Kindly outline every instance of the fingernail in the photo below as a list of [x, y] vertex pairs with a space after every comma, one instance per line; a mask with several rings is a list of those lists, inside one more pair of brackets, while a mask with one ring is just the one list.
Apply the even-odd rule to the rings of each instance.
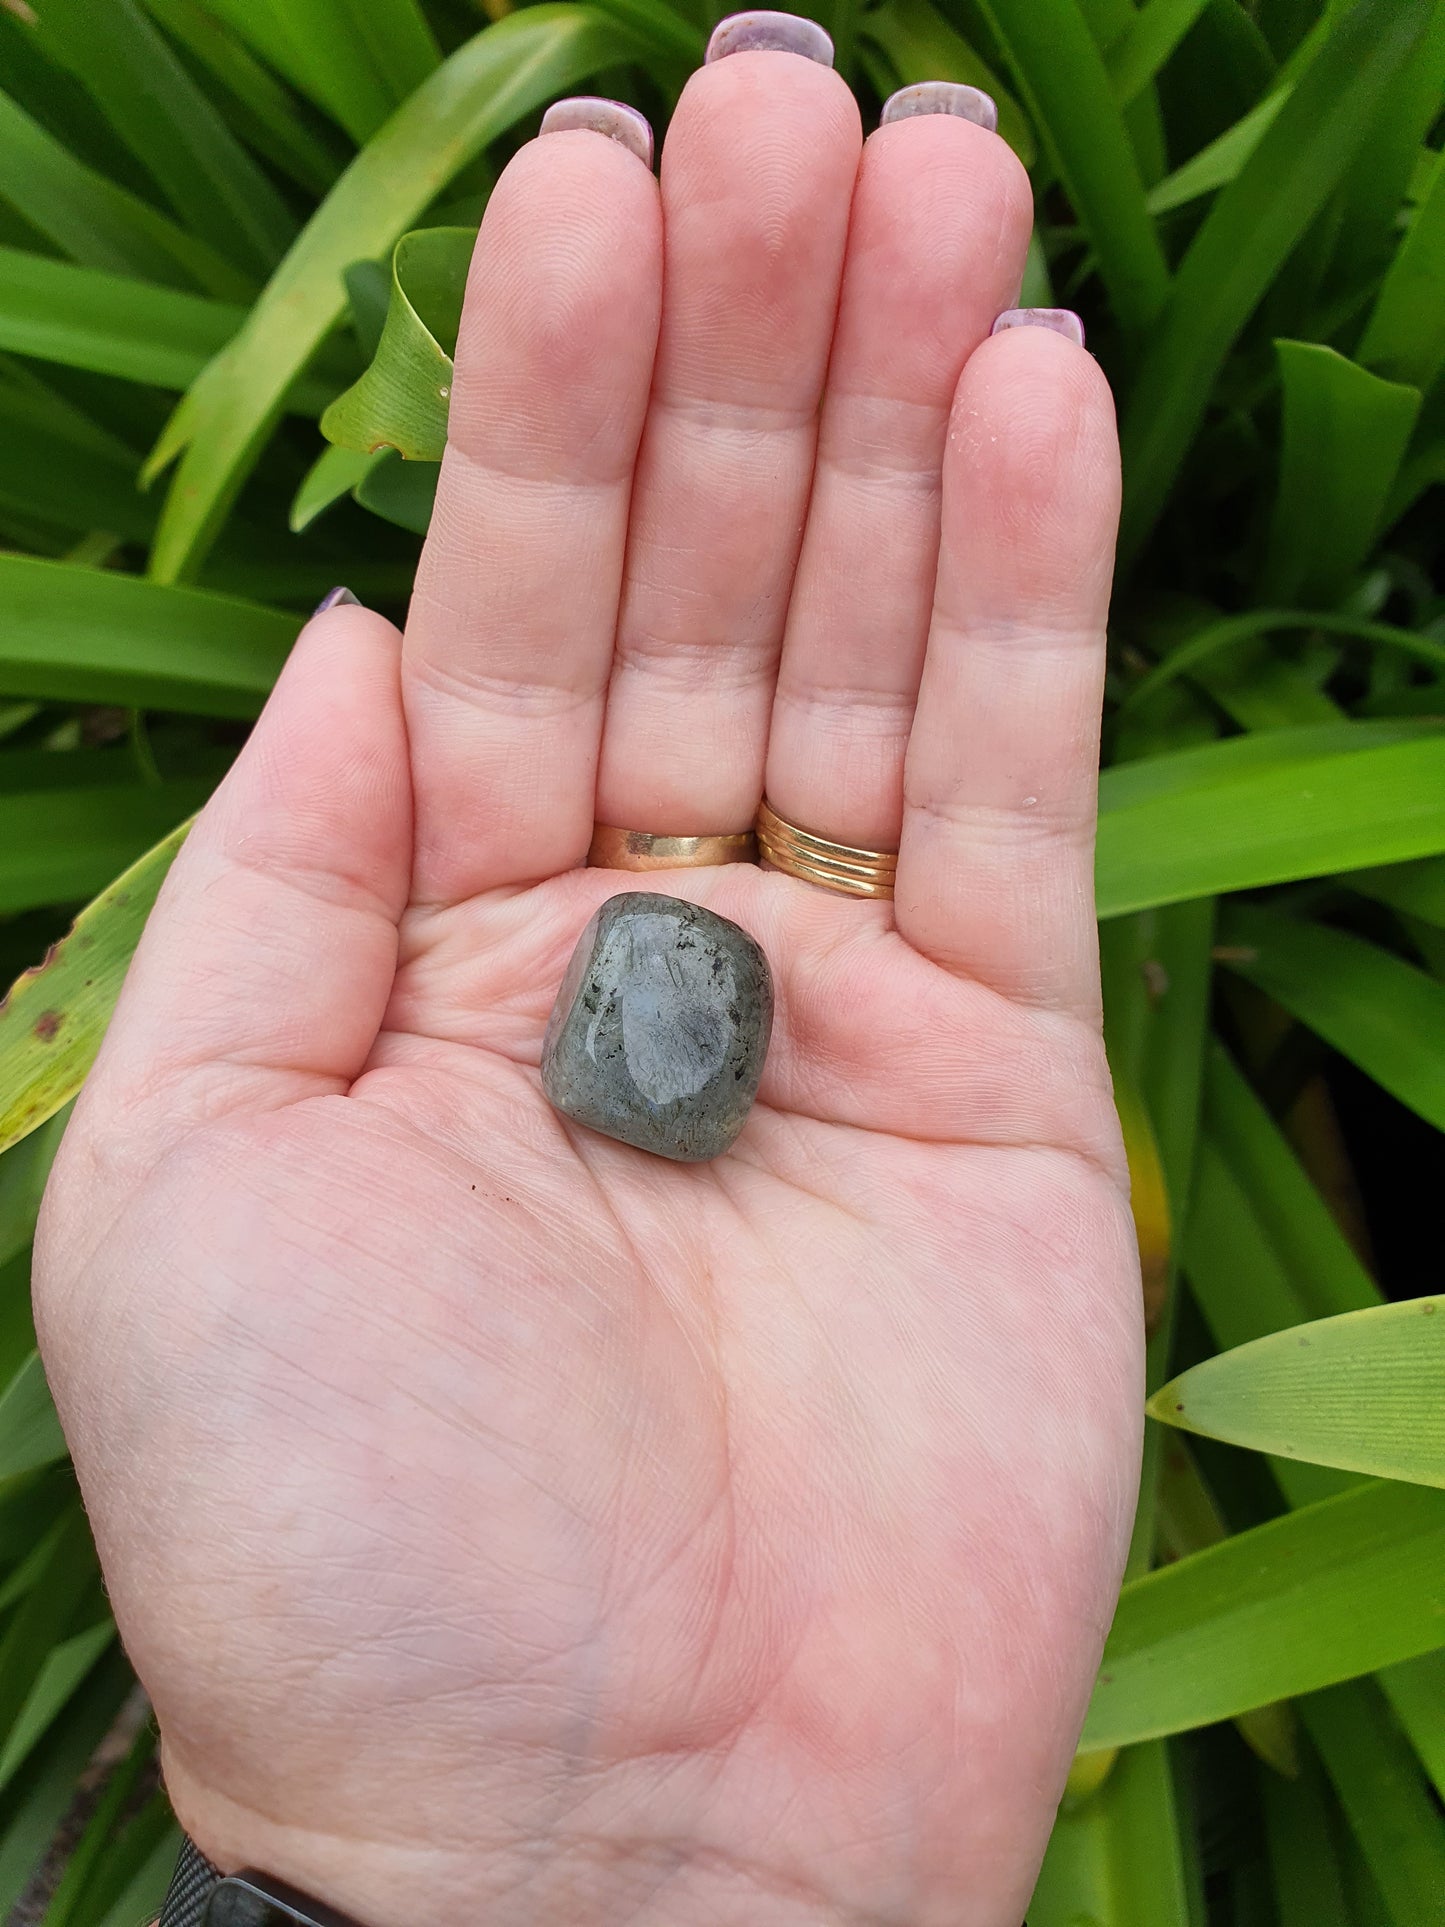
[[713, 31], [705, 56], [705, 64], [737, 52], [767, 50], [795, 53], [832, 67], [834, 59], [833, 42], [825, 30], [814, 21], [791, 13], [761, 10], [738, 13], [724, 18]]
[[338, 586], [331, 589], [318, 604], [313, 612], [313, 619], [318, 616], [336, 607], [347, 605], [361, 606], [359, 598], [345, 586]]
[[1077, 313], [1066, 309], [1037, 307], [1008, 309], [997, 317], [990, 332], [995, 335], [1013, 327], [1034, 326], [1049, 329], [1062, 335], [1081, 347], [1086, 343], [1083, 324]]
[[893, 93], [884, 104], [880, 117], [880, 125], [916, 116], [942, 114], [966, 119], [990, 131], [997, 130], [997, 110], [994, 100], [981, 90], [965, 84], [942, 81], [927, 81], [907, 86]]
[[650, 170], [653, 156], [653, 131], [646, 117], [629, 105], [603, 97], [579, 96], [558, 101], [548, 108], [542, 119], [540, 130], [542, 134], [581, 129], [599, 132], [632, 151]]

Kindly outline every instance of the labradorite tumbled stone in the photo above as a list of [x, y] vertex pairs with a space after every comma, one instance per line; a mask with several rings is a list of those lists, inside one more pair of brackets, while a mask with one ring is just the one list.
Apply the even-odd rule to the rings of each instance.
[[694, 1163], [715, 1158], [734, 1144], [752, 1104], [761, 1076], [772, 1023], [773, 997], [770, 969], [760, 946], [737, 925], [689, 902], [652, 893], [629, 892], [607, 900], [586, 927], [570, 960], [545, 1033], [541, 1070], [544, 1091], [556, 1110], [600, 1133], [667, 1158]]

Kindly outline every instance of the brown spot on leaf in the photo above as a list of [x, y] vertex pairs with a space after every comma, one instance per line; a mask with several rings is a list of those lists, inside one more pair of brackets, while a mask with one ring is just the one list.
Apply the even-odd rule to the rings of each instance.
[[33, 1028], [34, 1035], [42, 1042], [50, 1042], [54, 1040], [64, 1021], [64, 1013], [56, 1010], [46, 1010], [36, 1019]]

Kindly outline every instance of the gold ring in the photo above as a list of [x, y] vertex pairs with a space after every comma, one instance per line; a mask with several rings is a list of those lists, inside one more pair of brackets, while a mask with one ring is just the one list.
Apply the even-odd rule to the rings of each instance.
[[705, 867], [756, 860], [756, 843], [752, 830], [720, 835], [662, 835], [605, 825], [595, 825], [587, 860], [589, 866], [639, 872], [678, 868]]
[[894, 896], [897, 853], [870, 850], [843, 844], [811, 833], [782, 819], [765, 800], [760, 807], [756, 827], [760, 858], [763, 865], [838, 892], [859, 897], [890, 899]]

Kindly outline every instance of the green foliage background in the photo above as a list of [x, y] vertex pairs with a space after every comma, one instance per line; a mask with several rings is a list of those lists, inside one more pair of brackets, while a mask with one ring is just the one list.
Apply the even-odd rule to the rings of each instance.
[[[1024, 300], [1078, 306], [1120, 400], [1126, 470], [1098, 870], [1110, 1042], [1132, 1160], [1152, 1317], [1153, 1407], [1149, 1440], [1132, 1563], [1072, 1781], [1028, 1919], [1036, 1927], [1440, 1927], [1445, 1911], [1445, 1461], [1435, 1300], [1384, 1309], [1321, 1066], [1347, 1064], [1412, 1114], [1436, 1162], [1445, 1115], [1445, 619], [1440, 512], [1445, 471], [1445, 0], [820, 0], [865, 119], [899, 83], [949, 77], [986, 87], [1035, 182], [1038, 224]], [[30, 1236], [49, 1158], [182, 825], [226, 769], [306, 610], [335, 582], [400, 615], [431, 504], [459, 266], [495, 175], [556, 95], [599, 90], [642, 106], [659, 131], [716, 18], [706, 1], [472, 0], [0, 0], [0, 982], [33, 967], [90, 898], [73, 938], [0, 1010], [0, 1387], [0, 1907], [26, 1890], [131, 1688], [34, 1346], [27, 1294]], [[154, 1734], [135, 1722], [43, 1915], [48, 1927], [131, 1927], [158, 1904], [176, 1838], [162, 1793], [147, 1791]]]

